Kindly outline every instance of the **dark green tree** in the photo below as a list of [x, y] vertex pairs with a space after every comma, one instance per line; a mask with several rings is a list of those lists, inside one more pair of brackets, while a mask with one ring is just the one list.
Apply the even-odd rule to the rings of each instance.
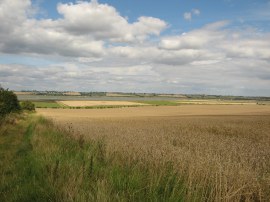
[[22, 110], [35, 111], [35, 104], [30, 101], [23, 101], [22, 103], [21, 101], [21, 106]]
[[0, 116], [2, 116], [2, 117], [9, 113], [14, 112], [16, 112], [20, 110], [20, 107], [19, 102], [16, 95], [11, 91], [3, 89], [0, 85]]

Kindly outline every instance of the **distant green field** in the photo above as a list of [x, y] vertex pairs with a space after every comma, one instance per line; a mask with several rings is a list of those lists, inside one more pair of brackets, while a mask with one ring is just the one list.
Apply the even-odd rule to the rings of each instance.
[[34, 103], [36, 108], [60, 108], [65, 107], [65, 106], [58, 103], [54, 101], [45, 101], [47, 102], [43, 101], [35, 101], [37, 102], [32, 102]]
[[[228, 104], [226, 105], [237, 104], [242, 104], [240, 105], [246, 104], [250, 104], [269, 105], [270, 103], [270, 102], [266, 101], [262, 101], [258, 102], [254, 101], [243, 101], [233, 100], [235, 101], [228, 100], [230, 101], [224, 100], [194, 100], [190, 99], [192, 100], [145, 100], [141, 101], [137, 100], [138, 101], [132, 101], [134, 102], [146, 104], [154, 106], [175, 106], [189, 104], [193, 104], [197, 105], [199, 104], [208, 105], [213, 104], [217, 105], [221, 105]], [[95, 108], [111, 108], [132, 107], [139, 107], [139, 105], [125, 106], [127, 105], [119, 106], [110, 105], [108, 106], [101, 106], [103, 105], [97, 106], [77, 107], [71, 107], [56, 101], [50, 101], [43, 100], [39, 101], [33, 101], [33, 104], [34, 102], [36, 108], [86, 108], [90, 109]]]

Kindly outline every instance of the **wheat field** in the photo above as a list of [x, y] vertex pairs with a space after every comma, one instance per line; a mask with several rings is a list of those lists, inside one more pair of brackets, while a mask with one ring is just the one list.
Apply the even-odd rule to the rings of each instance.
[[51, 118], [61, 128], [67, 129], [77, 137], [92, 140], [101, 140], [105, 142], [107, 155], [121, 155], [119, 161], [130, 162], [130, 166], [134, 162], [143, 164], [150, 163], [153, 168], [163, 167], [169, 165], [181, 176], [186, 188], [186, 196], [191, 195], [195, 192], [200, 192], [202, 196], [207, 195], [209, 201], [270, 201], [270, 108], [266, 106], [210, 106], [194, 106], [154, 107], [89, 110], [82, 109], [74, 110], [56, 109], [38, 110], [39, 113]]

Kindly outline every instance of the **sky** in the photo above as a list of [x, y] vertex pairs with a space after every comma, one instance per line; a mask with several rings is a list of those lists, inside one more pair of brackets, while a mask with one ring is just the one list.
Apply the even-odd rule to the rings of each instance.
[[85, 1], [63, 0], [59, 1], [33, 0], [0, 0], [0, 86], [14, 90], [49, 90], [90, 92], [88, 91], [160, 93], [204, 94], [227, 95], [260, 96], [270, 96], [270, 0], [172, 0], [168, 1], [146, 0], [99, 0]]

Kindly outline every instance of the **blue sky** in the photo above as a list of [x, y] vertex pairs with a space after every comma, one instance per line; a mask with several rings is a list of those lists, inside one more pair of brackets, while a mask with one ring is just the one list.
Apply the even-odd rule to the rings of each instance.
[[[218, 1], [184, 0], [157, 1], [151, 0], [145, 1], [141, 0], [81, 1], [64, 0], [60, 1], [31, 0], [1, 0], [0, 5], [0, 19], [2, 23], [0, 31], [0, 85], [16, 90], [28, 89], [45, 90], [102, 91], [177, 93], [198, 93], [232, 95], [251, 95], [270, 96], [270, 20], [270, 0], [222, 0]], [[16, 10], [16, 16], [12, 15]]]
[[[268, 13], [270, 5], [269, 0], [217, 0], [219, 1], [209, 0], [205, 1], [199, 0], [170, 0], [169, 3], [166, 1], [146, 0], [112, 0], [108, 1], [104, 0], [100, 0], [97, 2], [111, 5], [116, 8], [121, 15], [128, 17], [130, 22], [134, 22], [139, 16], [150, 16], [160, 18], [168, 22], [173, 29], [181, 29], [185, 31], [204, 25], [204, 24], [222, 20], [229, 20], [235, 23], [257, 23], [258, 27], [263, 22], [263, 26], [269, 24], [269, 15], [263, 14], [263, 12]], [[76, 1], [67, 0], [57, 1], [44, 1], [37, 0], [32, 3], [39, 5], [43, 11], [43, 13], [39, 14], [38, 17], [48, 17], [56, 19], [62, 16], [57, 11], [57, 3], [76, 3]], [[193, 16], [192, 21], [188, 21], [183, 18], [183, 14], [186, 12], [191, 12], [194, 9], [200, 9], [200, 17], [196, 16]]]

